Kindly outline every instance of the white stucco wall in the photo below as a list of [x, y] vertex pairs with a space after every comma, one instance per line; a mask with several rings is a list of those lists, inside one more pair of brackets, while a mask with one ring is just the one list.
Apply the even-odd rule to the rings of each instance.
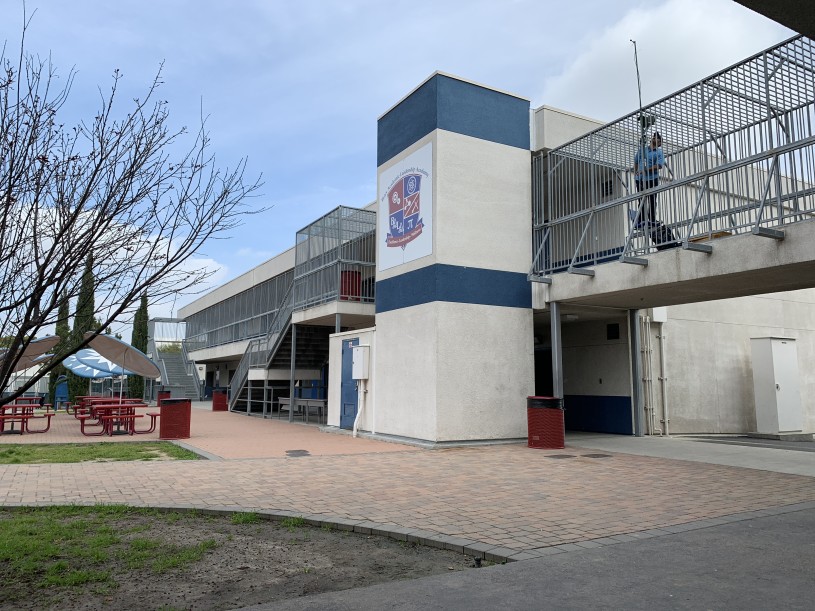
[[755, 409], [750, 338], [777, 335], [796, 338], [804, 426], [806, 431], [815, 433], [815, 371], [811, 365], [815, 360], [815, 289], [668, 307], [668, 321], [665, 326], [666, 344], [666, 362], [670, 403], [671, 432], [744, 433], [755, 430]]
[[[631, 396], [630, 363], [627, 322], [625, 318], [610, 318], [605, 320], [565, 323], [561, 328], [563, 351], [564, 393], [568, 395], [613, 396]], [[607, 339], [607, 324], [619, 324], [620, 339], [612, 340]]]
[[[376, 409], [377, 433], [427, 440], [437, 440], [437, 391], [439, 383], [438, 303], [429, 303], [376, 315], [378, 347], [374, 360], [377, 378]], [[457, 379], [453, 378], [446, 383], [457, 384]]]
[[547, 106], [541, 106], [533, 111], [532, 120], [532, 150], [537, 151], [544, 149], [550, 150], [567, 143], [584, 135], [589, 132], [602, 126], [602, 122], [567, 111]]
[[436, 399], [437, 437], [438, 441], [523, 438], [527, 436], [526, 398], [534, 393], [534, 360], [531, 310], [470, 304], [438, 303], [437, 308], [437, 380]]
[[[534, 393], [532, 309], [437, 301], [376, 314], [377, 349], [375, 360], [377, 373], [376, 426], [377, 433], [434, 441], [517, 438], [526, 436], [525, 397]], [[531, 186], [529, 151], [437, 129], [379, 168], [379, 176], [431, 142], [433, 148], [433, 254], [379, 272], [378, 282], [434, 264], [526, 273], [531, 259]], [[377, 241], [381, 250], [383, 238], [379, 222]], [[379, 185], [380, 195], [388, 185]]]
[[446, 264], [527, 273], [531, 262], [531, 196], [530, 156], [528, 151], [449, 132], [438, 130], [436, 147], [436, 167], [442, 170], [436, 174], [435, 209], [435, 260]]

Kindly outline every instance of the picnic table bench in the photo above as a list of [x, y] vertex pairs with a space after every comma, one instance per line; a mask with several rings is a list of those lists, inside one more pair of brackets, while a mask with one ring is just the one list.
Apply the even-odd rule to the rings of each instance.
[[[294, 412], [302, 415], [303, 420], [308, 422], [311, 410], [316, 410], [318, 418], [318, 422], [322, 423], [326, 405], [326, 401], [321, 399], [301, 398], [295, 398], [294, 407]], [[281, 416], [282, 412], [291, 409], [291, 402], [289, 397], [280, 397], [278, 400], [278, 418]]]
[[[126, 434], [133, 435], [135, 431], [135, 422], [137, 418], [143, 418], [142, 414], [129, 413], [125, 414], [114, 414], [102, 415], [98, 418], [103, 422], [103, 434], [106, 433], [110, 436], [117, 434]], [[124, 424], [124, 429], [119, 428]], [[114, 431], [114, 426], [117, 429]]]
[[[133, 403], [127, 404], [111, 404], [93, 405], [87, 410], [78, 411], [75, 416], [80, 422], [82, 435], [95, 436], [122, 434], [148, 434], [155, 431], [156, 421], [160, 414], [156, 412], [149, 412], [145, 414], [137, 414], [135, 410], [137, 405]], [[138, 418], [142, 418], [145, 416], [150, 417], [150, 426], [143, 430], [137, 429], [135, 424]], [[100, 430], [90, 432], [85, 428], [89, 426], [100, 426]], [[138, 407], [148, 407], [142, 403]]]
[[[17, 433], [21, 435], [24, 433], [46, 433], [50, 428], [51, 418], [54, 414], [50, 411], [43, 414], [37, 414], [27, 410], [16, 412], [0, 414], [0, 433], [6, 434], [9, 433]], [[46, 426], [41, 429], [32, 429], [30, 426], [30, 420], [43, 419], [44, 417], [47, 421]], [[11, 429], [7, 431], [5, 429], [6, 423], [11, 424]], [[13, 428], [17, 422], [20, 426], [19, 431]]]

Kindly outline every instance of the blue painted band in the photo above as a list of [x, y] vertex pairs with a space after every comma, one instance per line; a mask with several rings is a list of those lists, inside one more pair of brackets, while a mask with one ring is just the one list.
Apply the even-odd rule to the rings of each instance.
[[381, 165], [437, 128], [489, 141], [529, 150], [530, 146], [529, 115], [529, 101], [446, 76], [437, 74], [422, 85], [408, 97], [382, 117], [378, 123], [378, 139], [377, 166]]
[[586, 431], [617, 434], [634, 435], [632, 420], [632, 402], [629, 396], [606, 396], [566, 395], [564, 399], [565, 419], [565, 429], [575, 431]]
[[532, 308], [531, 286], [525, 274], [521, 273], [437, 264], [422, 268], [381, 281], [376, 281], [376, 312], [380, 313], [437, 301], [520, 308]]

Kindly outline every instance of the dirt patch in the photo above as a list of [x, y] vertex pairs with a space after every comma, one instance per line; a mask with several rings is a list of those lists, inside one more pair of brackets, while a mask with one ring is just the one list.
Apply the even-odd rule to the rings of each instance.
[[[4, 584], [0, 592], [0, 609], [9, 610], [58, 608], [62, 610], [116, 609], [120, 610], [179, 609], [229, 609], [315, 594], [468, 569], [474, 564], [471, 557], [387, 538], [266, 520], [237, 524], [228, 516], [182, 515], [173, 521], [154, 516], [129, 515], [111, 518], [107, 523], [118, 533], [120, 552], [112, 548], [105, 561], [89, 564], [88, 569], [111, 572], [109, 581], [75, 586], [44, 586], [42, 574], [35, 571], [10, 574], [7, 566], [0, 569]], [[136, 568], [124, 552], [132, 540], [145, 538], [184, 546], [201, 545], [208, 549], [202, 557], [182, 568], [157, 569], [148, 562]]]

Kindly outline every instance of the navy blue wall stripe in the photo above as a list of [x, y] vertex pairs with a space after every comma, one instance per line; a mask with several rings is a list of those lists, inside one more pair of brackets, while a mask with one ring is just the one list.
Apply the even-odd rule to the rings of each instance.
[[630, 397], [624, 396], [604, 396], [566, 395], [564, 399], [565, 419], [565, 426], [567, 430], [633, 435], [632, 412], [632, 401]]
[[520, 273], [440, 264], [436, 264], [381, 281], [376, 281], [376, 312], [380, 313], [436, 301], [522, 308], [532, 308], [531, 286], [525, 274]]
[[530, 146], [529, 119], [529, 102], [513, 96], [437, 74], [380, 119], [378, 123], [378, 141], [377, 164], [381, 165], [437, 128], [494, 142], [529, 150]]

